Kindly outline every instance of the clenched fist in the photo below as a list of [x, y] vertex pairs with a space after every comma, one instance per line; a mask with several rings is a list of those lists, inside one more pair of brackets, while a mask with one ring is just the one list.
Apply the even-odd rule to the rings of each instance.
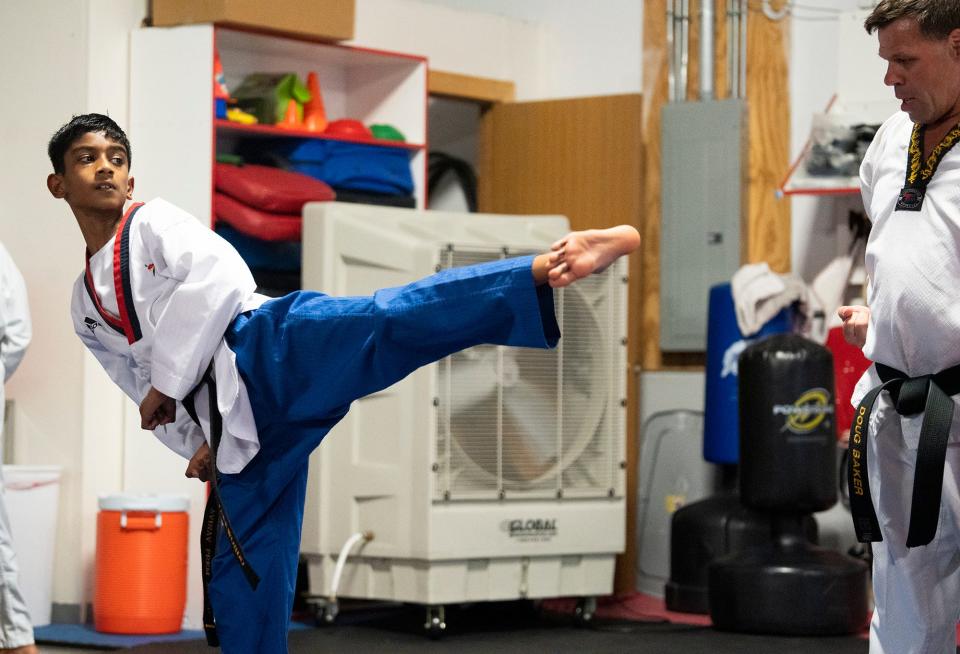
[[838, 309], [838, 315], [843, 322], [842, 328], [844, 337], [846, 342], [857, 347], [862, 348], [866, 341], [867, 331], [871, 314], [869, 308], [865, 306], [843, 306]]
[[205, 441], [197, 450], [190, 460], [186, 469], [185, 474], [186, 478], [198, 478], [201, 482], [205, 482], [209, 480], [212, 474], [212, 460], [210, 450], [208, 445]]

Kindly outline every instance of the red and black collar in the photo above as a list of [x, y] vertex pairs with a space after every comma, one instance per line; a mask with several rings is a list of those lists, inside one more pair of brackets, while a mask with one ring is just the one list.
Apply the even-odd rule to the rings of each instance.
[[89, 264], [90, 254], [88, 250], [86, 257], [86, 266], [84, 283], [91, 300], [100, 316], [109, 327], [126, 336], [130, 345], [143, 337], [133, 301], [129, 261], [129, 234], [134, 215], [144, 203], [140, 202], [130, 206], [118, 225], [114, 246], [113, 269], [115, 290], [119, 312], [119, 318], [108, 312], [103, 306], [93, 284], [93, 279]]

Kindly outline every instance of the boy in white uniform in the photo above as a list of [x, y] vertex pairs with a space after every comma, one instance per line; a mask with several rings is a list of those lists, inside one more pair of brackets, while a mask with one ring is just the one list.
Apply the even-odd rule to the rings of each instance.
[[364, 298], [336, 298], [304, 291], [273, 300], [255, 294], [253, 277], [234, 249], [191, 216], [160, 199], [123, 208], [133, 195], [134, 179], [129, 176], [130, 146], [121, 129], [106, 116], [90, 114], [74, 118], [51, 138], [49, 153], [55, 172], [48, 177], [49, 192], [69, 203], [87, 244], [87, 269], [75, 286], [71, 308], [76, 332], [118, 385], [139, 405], [143, 427], [190, 461], [186, 475], [206, 479], [211, 458], [219, 474], [211, 475], [216, 502], [207, 508], [205, 540], [223, 523], [215, 557], [204, 559], [204, 577], [209, 580], [204, 622], [212, 645], [219, 639], [224, 652], [284, 653], [296, 575], [308, 456], [355, 399], [394, 383], [420, 366], [481, 342], [551, 348], [559, 339], [550, 290], [602, 269], [639, 246], [639, 234], [631, 226], [572, 233], [554, 245], [550, 253], [451, 270]]
[[861, 379], [853, 396], [860, 405], [851, 436], [850, 497], [859, 539], [874, 542], [873, 581], [876, 605], [870, 632], [870, 654], [956, 653], [956, 625], [960, 615], [960, 422], [954, 397], [960, 390], [960, 149], [955, 147], [960, 137], [960, 4], [955, 0], [882, 0], [864, 24], [869, 33], [879, 30], [879, 55], [889, 63], [884, 81], [902, 102], [902, 112], [885, 121], [866, 154], [861, 170], [863, 203], [873, 225], [866, 251], [869, 307], [841, 307], [839, 312], [848, 342], [861, 346], [866, 357], [876, 362]]

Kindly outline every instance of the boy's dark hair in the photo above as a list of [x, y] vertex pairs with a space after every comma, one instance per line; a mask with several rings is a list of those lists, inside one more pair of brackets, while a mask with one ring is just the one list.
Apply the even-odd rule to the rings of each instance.
[[921, 34], [930, 39], [945, 39], [954, 29], [960, 29], [960, 4], [955, 0], [881, 0], [865, 21], [864, 26], [869, 35], [876, 31], [903, 17], [913, 18], [918, 24]]
[[94, 113], [75, 116], [55, 133], [48, 144], [48, 154], [55, 172], [62, 175], [65, 171], [65, 156], [67, 151], [74, 142], [85, 134], [90, 133], [102, 133], [108, 138], [123, 146], [126, 151], [128, 169], [132, 160], [131, 148], [127, 137], [123, 130], [112, 119], [105, 115]]

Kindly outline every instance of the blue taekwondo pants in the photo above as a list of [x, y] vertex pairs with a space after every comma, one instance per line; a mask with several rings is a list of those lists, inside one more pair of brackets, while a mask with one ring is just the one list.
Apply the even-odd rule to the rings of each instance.
[[533, 285], [532, 257], [522, 257], [444, 271], [405, 286], [378, 291], [371, 297], [332, 297], [313, 292], [299, 292], [264, 303], [259, 309], [238, 316], [226, 334], [251, 401], [262, 448], [240, 473], [219, 475], [221, 499], [248, 559], [262, 580], [255, 591], [250, 588], [221, 533], [213, 563], [210, 596], [223, 653], [285, 654], [296, 580], [309, 455], [347, 411], [351, 401], [390, 386], [419, 367], [466, 348], [483, 343], [544, 348], [555, 346], [560, 335], [554, 314], [552, 288]]

